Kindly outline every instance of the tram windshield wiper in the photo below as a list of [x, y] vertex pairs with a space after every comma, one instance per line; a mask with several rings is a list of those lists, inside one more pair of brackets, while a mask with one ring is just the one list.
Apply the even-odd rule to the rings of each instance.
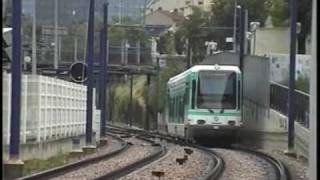
[[210, 113], [214, 113], [214, 111], [213, 110], [209, 108], [208, 110]]

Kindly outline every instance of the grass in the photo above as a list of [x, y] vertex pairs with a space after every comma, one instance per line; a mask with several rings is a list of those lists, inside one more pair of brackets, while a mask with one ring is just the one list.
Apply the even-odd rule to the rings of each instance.
[[24, 175], [28, 175], [33, 173], [42, 171], [46, 170], [59, 166], [66, 164], [68, 162], [67, 159], [67, 154], [64, 154], [60, 151], [56, 156], [49, 158], [45, 160], [41, 159], [32, 159], [24, 161], [24, 166], [23, 173]]

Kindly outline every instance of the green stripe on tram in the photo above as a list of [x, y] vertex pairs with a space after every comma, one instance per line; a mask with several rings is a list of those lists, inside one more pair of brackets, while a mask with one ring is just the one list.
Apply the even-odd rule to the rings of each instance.
[[186, 114], [191, 115], [196, 115], [211, 116], [239, 116], [242, 114], [239, 112], [227, 112], [221, 113], [218, 111], [214, 113], [210, 113], [208, 110], [208, 112], [198, 111], [190, 111]]

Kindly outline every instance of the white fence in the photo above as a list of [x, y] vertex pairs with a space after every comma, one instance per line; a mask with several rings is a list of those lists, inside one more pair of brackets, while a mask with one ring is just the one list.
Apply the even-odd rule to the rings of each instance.
[[[86, 86], [54, 78], [37, 75], [22, 75], [21, 94], [21, 128], [20, 135], [21, 145], [30, 142], [39, 142], [57, 139], [84, 134], [85, 134], [86, 116]], [[11, 93], [11, 74], [3, 73], [3, 118], [3, 140], [4, 144], [9, 144], [10, 133]], [[93, 109], [94, 130], [98, 135], [99, 127], [99, 118], [96, 117], [96, 109], [94, 104]], [[95, 100], [95, 92], [93, 98]]]

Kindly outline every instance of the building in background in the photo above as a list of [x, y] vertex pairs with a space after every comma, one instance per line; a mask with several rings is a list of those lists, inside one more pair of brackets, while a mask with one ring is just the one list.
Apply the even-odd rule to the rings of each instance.
[[[265, 24], [266, 25], [262, 28], [259, 27], [252, 30], [251, 29], [250, 48], [250, 52], [256, 55], [263, 55], [272, 53], [289, 54], [290, 52], [290, 27], [274, 27], [272, 23], [271, 17], [270, 16], [266, 19]], [[309, 34], [306, 39], [305, 48], [306, 46], [306, 54], [311, 54], [311, 38]], [[298, 40], [296, 43], [297, 51], [298, 49]]]
[[169, 30], [172, 32], [176, 32], [185, 20], [185, 18], [182, 13], [176, 12], [178, 11], [172, 12], [171, 12], [163, 10], [157, 10], [147, 15], [146, 18], [145, 24], [148, 25], [157, 25], [164, 26], [168, 27], [168, 31]]
[[206, 11], [209, 11], [210, 9], [211, 4], [212, 0], [154, 0], [152, 4], [148, 7], [147, 12], [147, 14], [149, 14], [159, 9], [172, 12], [176, 10], [177, 11], [184, 14], [184, 16], [187, 16], [191, 14], [192, 12], [191, 6], [195, 6], [200, 8]]
[[[290, 58], [289, 54], [283, 54], [273, 53], [268, 55], [270, 64], [270, 80], [284, 85], [288, 85], [289, 81], [289, 62]], [[309, 80], [310, 78], [310, 69], [311, 55], [297, 54], [296, 57], [296, 61], [295, 80], [296, 80], [300, 77], [305, 78]]]
[[[146, 6], [150, 0], [108, 0], [109, 3], [109, 22], [116, 23], [122, 23], [129, 22], [125, 19], [130, 17], [130, 22], [133, 22], [137, 24], [143, 23], [144, 21]], [[87, 22], [89, 9], [89, 0], [58, 0], [58, 20], [59, 26], [67, 26], [73, 23], [80, 23]], [[32, 15], [33, 13], [34, 2], [36, 2], [36, 7], [37, 25], [54, 25], [54, 6], [55, 0], [22, 0], [22, 13], [25, 15]], [[101, 17], [103, 10], [103, 5], [107, 0], [95, 0], [95, 14], [97, 18]], [[10, 16], [11, 8], [11, 1], [4, 0], [3, 6], [3, 17]]]
[[289, 54], [290, 29], [286, 27], [283, 28], [281, 27], [277, 28], [258, 28], [254, 33], [253, 31], [253, 36], [251, 39], [251, 48], [250, 52], [254, 53], [256, 55], [263, 55], [271, 53], [276, 53]]

